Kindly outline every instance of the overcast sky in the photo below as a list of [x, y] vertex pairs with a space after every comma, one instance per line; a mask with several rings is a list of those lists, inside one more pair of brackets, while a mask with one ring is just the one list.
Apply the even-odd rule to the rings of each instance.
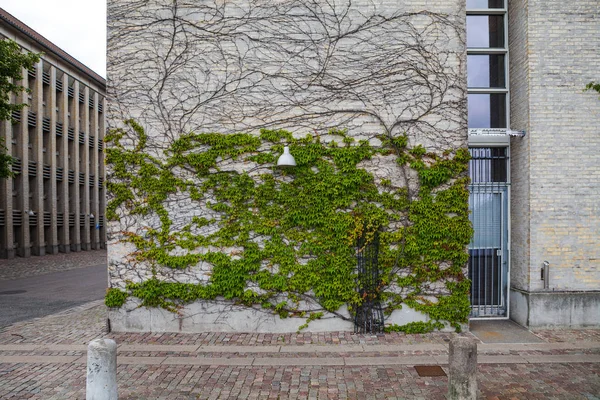
[[100, 75], [106, 77], [106, 0], [0, 0], [0, 7], [16, 17], [43, 36]]

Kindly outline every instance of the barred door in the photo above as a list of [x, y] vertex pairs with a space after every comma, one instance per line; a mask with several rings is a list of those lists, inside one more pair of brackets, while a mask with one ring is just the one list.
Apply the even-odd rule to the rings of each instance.
[[471, 317], [507, 317], [508, 289], [508, 231], [507, 227], [508, 217], [508, 161], [507, 148], [470, 148], [471, 158], [469, 169], [471, 179], [469, 205], [470, 217], [474, 230], [474, 234], [469, 246], [469, 255], [468, 276], [472, 281], [470, 298], [471, 302]]

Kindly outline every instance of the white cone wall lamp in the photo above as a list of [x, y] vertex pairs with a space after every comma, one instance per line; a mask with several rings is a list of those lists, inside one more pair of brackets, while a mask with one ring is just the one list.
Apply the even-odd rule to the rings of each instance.
[[286, 146], [284, 148], [284, 152], [279, 158], [277, 162], [277, 166], [280, 167], [289, 167], [296, 166], [296, 163], [294, 158], [290, 153], [289, 148], [290, 147]]

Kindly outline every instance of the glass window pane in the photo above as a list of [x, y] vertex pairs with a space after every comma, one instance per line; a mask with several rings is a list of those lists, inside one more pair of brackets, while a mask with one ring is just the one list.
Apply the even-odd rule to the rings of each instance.
[[505, 68], [504, 55], [468, 55], [467, 68], [468, 87], [479, 88], [505, 88]]
[[504, 48], [504, 30], [503, 15], [467, 15], [467, 47], [474, 48]]
[[492, 9], [503, 8], [504, 6], [504, 0], [467, 0], [467, 9], [485, 9], [487, 8]]
[[506, 94], [468, 94], [468, 128], [506, 128]]
[[471, 193], [469, 199], [469, 206], [470, 212], [469, 217], [475, 230], [473, 238], [469, 246], [471, 249], [476, 248], [488, 248], [497, 249], [501, 248], [502, 244], [501, 213], [502, 208], [501, 205], [502, 198], [500, 193]]

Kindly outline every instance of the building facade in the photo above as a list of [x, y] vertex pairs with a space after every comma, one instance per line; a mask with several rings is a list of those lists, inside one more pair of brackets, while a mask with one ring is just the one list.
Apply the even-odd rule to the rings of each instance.
[[511, 126], [528, 131], [526, 137], [511, 139], [511, 230], [510, 318], [525, 326], [597, 326], [600, 322], [600, 178], [600, 131], [596, 122], [600, 114], [600, 100], [592, 93], [584, 93], [581, 88], [591, 81], [598, 81], [600, 34], [600, 6], [596, 0], [582, 0], [566, 3], [554, 0], [545, 2], [531, 1], [509, 1], [510, 101]]
[[[387, 142], [410, 149], [409, 154], [392, 161], [384, 150], [359, 165], [378, 182], [378, 192], [408, 193], [408, 203], [420, 204], [426, 168], [468, 146], [470, 152], [468, 213], [473, 228], [464, 275], [471, 280], [468, 302], [470, 318], [512, 319], [524, 326], [584, 327], [600, 325], [600, 213], [600, 169], [598, 120], [600, 103], [596, 95], [582, 90], [589, 81], [598, 80], [600, 16], [597, 1], [470, 0], [434, 2], [421, 1], [291, 2], [234, 1], [210, 5], [174, 4], [157, 0], [146, 4], [109, 2], [109, 27], [110, 125], [121, 130], [115, 150], [145, 149], [153, 158], [143, 171], [158, 170], [187, 179], [164, 193], [164, 204], [148, 203], [147, 188], [123, 173], [123, 165], [115, 164], [115, 188], [136, 187], [136, 191], [109, 193], [109, 200], [120, 199], [109, 227], [109, 272], [114, 295], [109, 315], [114, 330], [195, 331], [220, 330], [280, 332], [296, 330], [306, 315], [315, 315], [308, 330], [352, 330], [357, 324], [350, 309], [329, 310], [315, 288], [298, 296], [288, 293], [257, 305], [251, 299], [264, 298], [273, 287], [289, 288], [260, 280], [266, 275], [294, 282], [296, 271], [281, 275], [287, 260], [269, 258], [241, 278], [246, 286], [234, 295], [224, 289], [222, 262], [227, 272], [240, 267], [250, 246], [236, 246], [239, 237], [229, 232], [228, 240], [209, 242], [240, 214], [227, 214], [235, 202], [207, 189], [186, 191], [191, 187], [211, 187], [203, 174], [249, 175], [256, 185], [264, 183], [257, 155], [243, 160], [219, 155], [209, 162], [212, 143], [207, 137], [190, 138], [190, 132], [232, 135], [237, 132], [258, 133], [270, 129], [288, 129], [297, 140], [308, 132], [309, 138], [338, 147], [327, 131], [345, 128], [353, 141], [381, 149]], [[390, 287], [387, 299], [403, 298], [403, 307], [387, 310], [385, 324], [414, 328], [418, 322], [432, 327], [463, 305], [453, 297], [461, 278], [427, 281], [419, 271], [417, 257], [409, 267], [399, 262], [393, 279], [375, 277]], [[462, 214], [449, 210], [428, 250], [419, 255], [430, 278], [453, 268], [453, 261], [427, 258], [457, 244], [445, 242]], [[393, 231], [404, 237], [420, 227], [414, 214], [400, 214], [398, 221], [385, 227], [382, 241], [391, 244], [379, 259], [383, 266], [390, 253], [399, 259], [425, 239], [426, 227], [414, 243], [409, 238], [390, 243]], [[273, 240], [273, 233], [256, 239], [261, 255]], [[291, 178], [271, 169], [279, 188]], [[434, 190], [438, 194], [460, 179], [460, 173]], [[289, 262], [310, 267], [312, 253]], [[301, 251], [285, 232], [281, 237], [295, 251]], [[357, 216], [356, 201], [343, 212]], [[254, 203], [247, 208], [260, 214], [260, 207]], [[248, 147], [259, 154], [272, 150]], [[282, 220], [272, 220], [274, 233]], [[423, 305], [438, 307], [430, 314]], [[406, 292], [416, 281], [421, 286]]]
[[0, 258], [39, 256], [64, 252], [98, 249], [105, 246], [105, 226], [104, 221], [105, 197], [103, 153], [104, 149], [103, 141], [105, 129], [105, 80], [4, 10], [0, 9], [0, 37], [16, 41], [24, 50], [42, 54], [40, 62], [31, 70], [24, 70], [21, 84], [32, 92], [19, 94], [12, 101], [28, 104], [21, 111], [13, 114], [13, 120], [0, 122], [0, 134], [5, 140], [8, 153], [16, 159], [13, 166], [14, 177], [0, 180]]
[[471, 208], [475, 234], [470, 247], [470, 277], [473, 281], [472, 294], [472, 317], [510, 318], [522, 325], [531, 327], [578, 326], [597, 326], [600, 322], [600, 273], [598, 261], [600, 238], [599, 194], [600, 136], [596, 122], [600, 104], [593, 95], [583, 93], [582, 88], [589, 82], [597, 79], [598, 52], [594, 50], [600, 43], [599, 5], [594, 1], [559, 2], [472, 0], [467, 2], [467, 33], [469, 112], [469, 144], [475, 157], [471, 162]]

